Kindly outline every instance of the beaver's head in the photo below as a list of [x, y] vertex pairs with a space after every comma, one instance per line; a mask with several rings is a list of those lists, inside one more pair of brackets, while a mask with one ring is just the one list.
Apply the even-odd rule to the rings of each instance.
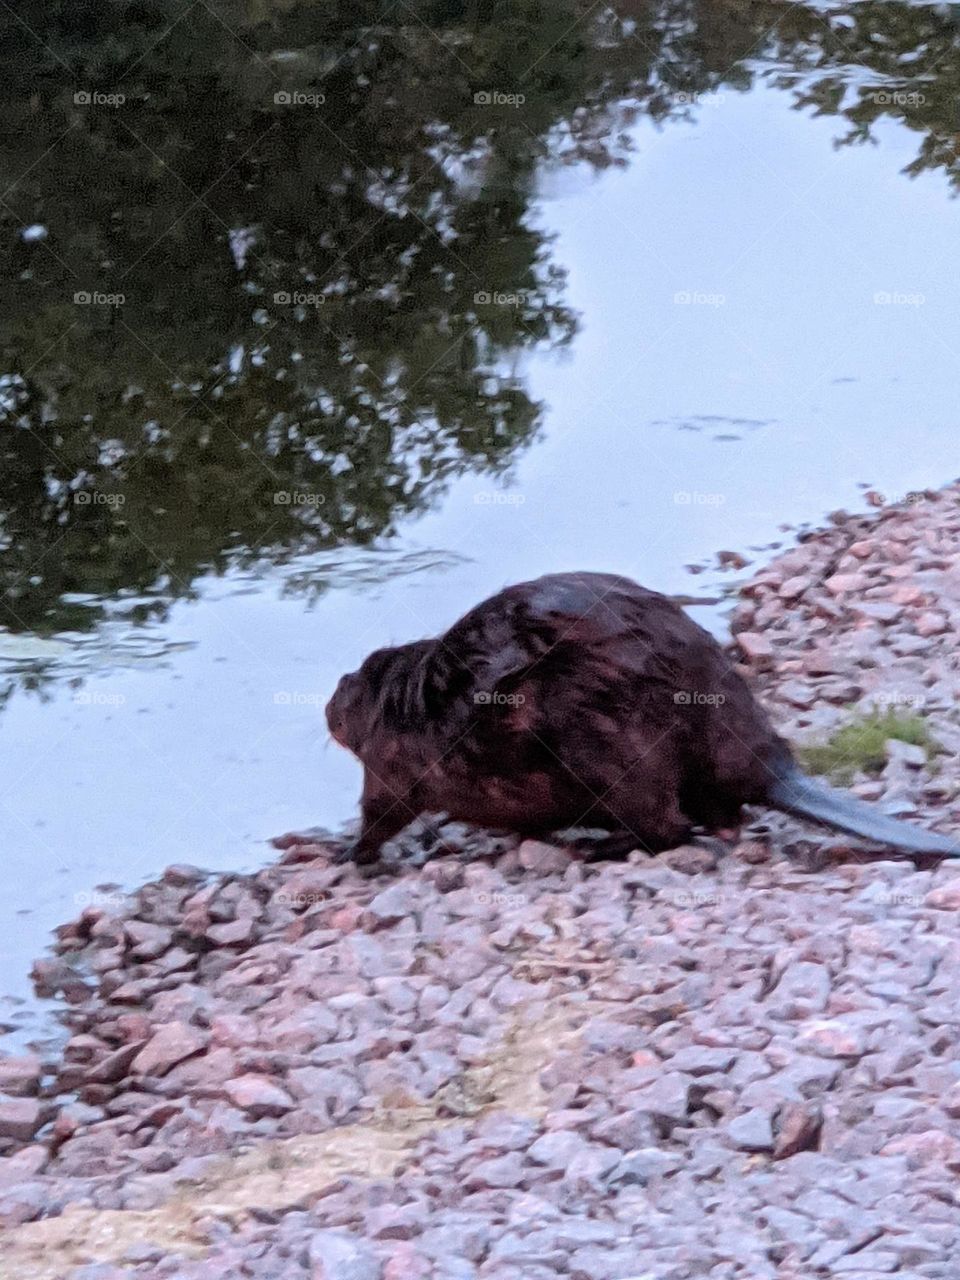
[[327, 724], [333, 739], [363, 760], [367, 744], [397, 736], [417, 728], [422, 719], [419, 701], [418, 660], [433, 643], [417, 643], [378, 650], [371, 654], [357, 671], [343, 676], [326, 707]]

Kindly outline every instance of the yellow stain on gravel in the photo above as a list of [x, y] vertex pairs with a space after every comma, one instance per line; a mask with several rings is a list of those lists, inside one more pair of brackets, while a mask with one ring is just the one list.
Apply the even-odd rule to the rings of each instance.
[[[428, 1105], [387, 1107], [370, 1120], [324, 1133], [272, 1141], [240, 1154], [222, 1157], [202, 1178], [179, 1184], [162, 1204], [150, 1210], [100, 1210], [83, 1207], [68, 1208], [61, 1214], [8, 1230], [0, 1246], [0, 1280], [54, 1280], [70, 1268], [96, 1262], [119, 1262], [128, 1248], [147, 1242], [163, 1252], [202, 1257], [208, 1252], [210, 1219], [240, 1225], [251, 1209], [281, 1210], [310, 1204], [338, 1177], [386, 1178], [394, 1175], [420, 1137], [468, 1118], [499, 1110], [536, 1119], [546, 1112], [546, 1100], [538, 1076], [560, 1048], [574, 1041], [587, 1010], [581, 1005], [525, 1022], [513, 1020], [500, 1045], [482, 1062], [467, 1069], [455, 1086], [446, 1086]], [[138, 1185], [149, 1186], [151, 1175], [142, 1176]]]

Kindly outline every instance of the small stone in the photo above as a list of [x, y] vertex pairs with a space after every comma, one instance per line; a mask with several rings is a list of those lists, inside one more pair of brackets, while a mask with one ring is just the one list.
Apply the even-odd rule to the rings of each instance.
[[257, 1118], [265, 1116], [278, 1116], [294, 1109], [295, 1105], [293, 1098], [268, 1077], [254, 1073], [250, 1073], [225, 1082], [224, 1091], [229, 1100], [238, 1108]]
[[29, 1142], [45, 1121], [49, 1107], [36, 1099], [24, 1097], [11, 1099], [0, 1098], [0, 1138], [7, 1138], [22, 1142]]
[[960, 1081], [957, 1084], [953, 1085], [941, 1099], [939, 1103], [940, 1107], [946, 1114], [952, 1118], [960, 1118]]
[[756, 1152], [773, 1150], [774, 1138], [770, 1114], [762, 1108], [756, 1107], [730, 1121], [726, 1127], [726, 1131], [734, 1145], [742, 1150]]
[[389, 1203], [371, 1209], [366, 1213], [364, 1223], [366, 1235], [374, 1239], [409, 1240], [420, 1234], [423, 1228], [422, 1213], [413, 1205], [400, 1206]]
[[50, 1154], [46, 1146], [39, 1143], [21, 1148], [8, 1158], [0, 1158], [0, 1191], [19, 1185], [43, 1172], [49, 1162]]
[[915, 656], [928, 653], [933, 647], [932, 638], [914, 635], [904, 634], [896, 634], [892, 640], [890, 646], [896, 655], [906, 657]]
[[757, 632], [741, 632], [735, 638], [742, 651], [750, 661], [759, 665], [764, 665], [772, 659], [774, 652], [772, 641], [764, 634]]
[[664, 853], [658, 860], [674, 870], [686, 875], [695, 876], [714, 870], [718, 861], [716, 853], [711, 850], [695, 845], [683, 845]]
[[521, 1156], [514, 1151], [505, 1155], [480, 1162], [469, 1168], [466, 1178], [467, 1189], [480, 1187], [499, 1188], [515, 1188], [524, 1180], [524, 1168]]
[[759, 865], [770, 861], [771, 855], [770, 847], [765, 841], [745, 841], [737, 845], [733, 851], [733, 856], [751, 865]]
[[813, 579], [806, 575], [798, 575], [786, 579], [781, 585], [778, 592], [779, 597], [786, 601], [794, 600], [801, 596], [814, 585]]
[[167, 1023], [159, 1029], [132, 1062], [131, 1073], [139, 1075], [162, 1076], [179, 1062], [204, 1050], [208, 1042], [208, 1035], [184, 1023]]
[[820, 696], [817, 690], [810, 684], [797, 680], [789, 680], [780, 685], [778, 689], [779, 696], [796, 707], [803, 709], [807, 709], [815, 705]]
[[926, 906], [941, 910], [955, 911], [960, 909], [960, 877], [956, 877], [930, 891], [925, 897], [924, 902]]
[[955, 1173], [960, 1169], [960, 1141], [952, 1135], [936, 1129], [932, 1129], [916, 1133], [911, 1133], [895, 1138], [882, 1147], [880, 1155], [902, 1155], [907, 1157], [910, 1167], [915, 1168], [927, 1165], [946, 1168]]
[[251, 941], [254, 936], [256, 929], [255, 921], [248, 915], [238, 916], [235, 920], [209, 926], [206, 931], [206, 936], [217, 946], [229, 946], [245, 944]]
[[683, 1164], [683, 1157], [675, 1152], [668, 1152], [655, 1147], [634, 1150], [626, 1153], [610, 1175], [611, 1184], [645, 1185], [653, 1178], [667, 1176], [677, 1171]]
[[33, 1054], [0, 1058], [0, 1093], [21, 1097], [37, 1094], [43, 1066], [38, 1056]]
[[172, 929], [136, 919], [125, 921], [124, 930], [131, 944], [131, 953], [135, 959], [147, 960], [156, 958], [169, 948], [172, 942]]
[[531, 1145], [527, 1152], [528, 1158], [534, 1163], [552, 1168], [565, 1168], [575, 1157], [589, 1146], [580, 1134], [571, 1130], [556, 1130], [544, 1135]]
[[854, 607], [855, 613], [884, 624], [891, 624], [897, 621], [903, 614], [904, 610], [903, 606], [887, 601], [866, 601], [857, 603]]
[[318, 1230], [311, 1233], [308, 1249], [312, 1280], [382, 1280], [382, 1266], [372, 1248], [363, 1240], [345, 1231], [333, 1230]]
[[650, 1085], [631, 1092], [630, 1102], [633, 1107], [669, 1121], [683, 1121], [688, 1114], [691, 1079], [678, 1072], [666, 1072]]
[[865, 589], [869, 581], [863, 573], [839, 573], [833, 575], [825, 580], [824, 585], [828, 592], [835, 597], [841, 597], [856, 593]]
[[865, 1038], [861, 1029], [855, 1026], [843, 1023], [838, 1020], [824, 1020], [810, 1022], [802, 1028], [799, 1034], [799, 1041], [824, 1057], [859, 1057], [865, 1052]]
[[[43, 1181], [27, 1181], [0, 1193], [0, 1227], [11, 1228], [33, 1221], [40, 1217], [48, 1206], [49, 1200], [49, 1188]], [[13, 1273], [7, 1272], [11, 1277]]]
[[110, 1083], [118, 1081], [126, 1075], [133, 1062], [145, 1045], [145, 1041], [139, 1041], [121, 1047], [108, 1054], [86, 1073], [86, 1083]]
[[518, 851], [519, 863], [526, 871], [543, 875], [562, 873], [570, 866], [573, 860], [570, 854], [564, 849], [542, 841], [528, 839], [521, 842]]
[[822, 1117], [819, 1108], [813, 1104], [790, 1103], [784, 1109], [779, 1119], [774, 1150], [774, 1159], [785, 1159], [798, 1153], [815, 1147], [821, 1129]]
[[423, 908], [419, 895], [407, 884], [400, 883], [392, 885], [375, 896], [368, 904], [361, 917], [361, 926], [369, 931], [389, 927], [413, 916]]
[[930, 637], [942, 634], [948, 630], [948, 624], [945, 616], [937, 612], [930, 611], [920, 614], [915, 620], [913, 626], [917, 635], [921, 637]]
[[898, 739], [887, 739], [884, 744], [884, 750], [887, 761], [894, 765], [901, 765], [913, 768], [922, 768], [927, 762], [926, 752], [922, 746], [908, 743]]
[[191, 886], [205, 879], [207, 874], [201, 869], [189, 864], [172, 864], [163, 871], [162, 879], [167, 883], [179, 887]]

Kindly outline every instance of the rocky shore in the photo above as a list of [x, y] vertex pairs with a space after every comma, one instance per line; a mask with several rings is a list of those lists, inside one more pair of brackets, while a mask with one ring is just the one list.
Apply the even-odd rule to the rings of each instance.
[[[180, 865], [128, 897], [106, 895], [60, 931], [56, 952], [34, 969], [40, 991], [63, 996], [71, 1035], [62, 1055], [0, 1058], [0, 1280], [475, 1280], [778, 1280], [955, 1277], [960, 1251], [960, 932], [960, 867], [892, 862], [766, 812], [730, 854], [696, 844], [659, 856], [584, 867], [561, 848], [448, 829], [439, 856], [371, 882], [331, 863], [329, 840], [287, 837], [278, 860], [253, 876], [214, 876]], [[959, 831], [960, 487], [953, 486], [868, 517], [836, 517], [745, 584], [732, 621], [740, 658], [783, 732], [796, 742], [819, 741], [858, 714], [893, 708], [924, 717], [937, 750], [890, 740], [879, 771], [854, 773], [854, 789], [890, 811], [948, 832]]]

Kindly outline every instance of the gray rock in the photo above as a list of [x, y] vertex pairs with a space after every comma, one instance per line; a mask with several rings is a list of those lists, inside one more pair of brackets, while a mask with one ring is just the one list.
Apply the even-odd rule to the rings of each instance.
[[774, 1146], [774, 1139], [772, 1123], [769, 1113], [759, 1107], [755, 1107], [743, 1114], [736, 1117], [727, 1124], [726, 1131], [733, 1144], [742, 1150], [755, 1152], [772, 1150]]
[[347, 1232], [335, 1230], [318, 1230], [313, 1233], [309, 1243], [308, 1252], [311, 1269], [311, 1280], [382, 1280], [382, 1266], [373, 1249], [363, 1240]]
[[610, 1175], [611, 1184], [633, 1184], [644, 1185], [654, 1178], [668, 1176], [683, 1166], [683, 1157], [678, 1153], [665, 1151], [655, 1147], [639, 1149], [626, 1153]]

